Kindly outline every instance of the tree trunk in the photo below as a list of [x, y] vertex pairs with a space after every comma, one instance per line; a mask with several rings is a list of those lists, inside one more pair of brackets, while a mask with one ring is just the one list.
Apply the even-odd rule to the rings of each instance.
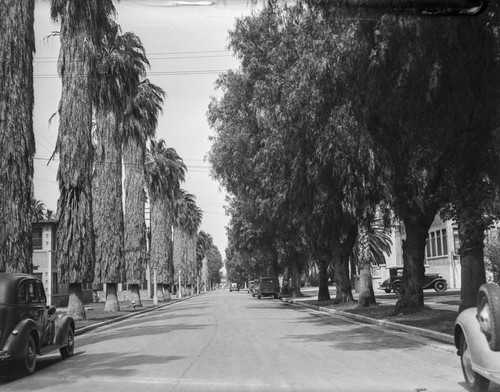
[[33, 129], [33, 54], [35, 50], [34, 31], [34, 2], [30, 0], [0, 0], [0, 141], [0, 271], [32, 273], [32, 227], [31, 204], [33, 196], [33, 158], [35, 151], [35, 143]]
[[93, 225], [92, 192], [91, 180], [92, 176], [92, 155], [93, 151], [92, 138], [93, 93], [92, 86], [94, 50], [96, 45], [95, 24], [97, 17], [97, 10], [90, 4], [87, 13], [80, 13], [81, 7], [57, 7], [54, 1], [52, 11], [61, 22], [60, 31], [60, 44], [59, 70], [62, 80], [62, 88], [59, 110], [59, 128], [56, 149], [60, 161], [57, 175], [60, 194], [58, 202], [57, 254], [58, 274], [61, 283], [77, 283], [93, 282], [95, 262], [95, 239]]
[[[349, 270], [349, 261], [351, 252], [356, 240], [357, 234], [357, 225], [353, 219], [352, 221], [346, 235], [342, 236], [338, 233], [334, 237], [334, 247], [332, 250], [336, 287], [336, 300], [341, 303], [353, 302], [354, 298], [352, 292], [352, 288]], [[342, 242], [341, 237], [345, 237]]]
[[138, 284], [131, 284], [130, 287], [130, 300], [131, 302], [134, 301], [136, 307], [143, 307], [140, 294], [140, 285]]
[[72, 317], [75, 320], [86, 320], [86, 314], [83, 302], [82, 287], [81, 283], [70, 283], [69, 286], [69, 298], [67, 311], [67, 315]]
[[120, 311], [120, 308], [118, 300], [117, 291], [117, 283], [107, 283], [106, 286], [106, 300], [104, 310], [106, 312], [112, 312], [110, 311], [116, 312]]
[[94, 220], [96, 265], [95, 266], [95, 283], [120, 283], [125, 281], [124, 240], [124, 224], [122, 194], [122, 161], [121, 144], [117, 143], [118, 124], [116, 116], [112, 113], [99, 110], [96, 116], [97, 120], [97, 127], [96, 131], [97, 143], [95, 150], [95, 167], [92, 186]]
[[294, 253], [296, 254], [290, 256], [291, 283], [290, 292], [291, 297], [296, 298], [302, 297], [303, 295], [301, 292], [300, 287], [301, 283], [300, 279], [301, 273], [300, 266], [299, 253]]
[[127, 273], [126, 280], [129, 284], [140, 284], [144, 282], [147, 260], [147, 249], [145, 215], [145, 204], [146, 202], [144, 172], [144, 147], [133, 138], [132, 138], [124, 148], [125, 178], [124, 182], [125, 196], [124, 223], [124, 256]]
[[403, 266], [402, 287], [399, 299], [396, 304], [395, 313], [400, 314], [414, 313], [422, 309], [424, 305], [423, 286], [425, 271], [424, 263], [425, 261], [425, 249], [428, 230], [434, 216], [428, 219], [424, 217], [416, 218], [417, 213], [415, 212], [409, 217], [404, 219], [404, 225], [406, 233], [406, 238], [403, 242]]
[[331, 299], [329, 291], [328, 282], [328, 262], [325, 258], [317, 261], [319, 272], [319, 284], [318, 297], [318, 301], [327, 301]]
[[460, 256], [461, 268], [461, 303], [459, 309], [461, 311], [468, 308], [477, 306], [477, 295], [480, 286], [486, 282], [484, 260], [484, 232], [486, 228], [484, 224], [481, 224], [482, 218], [478, 212], [479, 208], [468, 211], [458, 211], [459, 223]]
[[157, 291], [156, 295], [158, 299], [159, 302], [166, 302], [166, 299], [164, 293], [163, 284], [159, 283], [157, 283]]
[[365, 223], [361, 223], [358, 228], [358, 252], [359, 274], [359, 286], [358, 307], [368, 307], [376, 303], [373, 287], [371, 269], [371, 258], [368, 227]]

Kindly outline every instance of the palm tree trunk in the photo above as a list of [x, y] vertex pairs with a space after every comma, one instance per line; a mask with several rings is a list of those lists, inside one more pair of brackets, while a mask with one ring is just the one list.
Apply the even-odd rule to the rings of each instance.
[[0, 81], [0, 226], [0, 271], [32, 273], [32, 233], [31, 208], [33, 193], [33, 158], [35, 151], [35, 143], [33, 131], [33, 54], [35, 50], [33, 22], [34, 24], [34, 2], [30, 0], [0, 0]]
[[95, 283], [101, 283], [112, 284], [115, 290], [107, 291], [105, 311], [119, 311], [118, 298], [112, 298], [116, 293], [116, 283], [125, 282], [124, 239], [124, 224], [122, 200], [122, 160], [121, 145], [117, 142], [118, 122], [113, 112], [98, 111], [96, 116], [97, 120], [97, 142], [95, 154], [95, 167], [93, 181], [94, 219], [94, 227], [96, 235], [96, 250]]
[[132, 301], [134, 302], [136, 307], [143, 307], [140, 294], [140, 285], [138, 284], [130, 284], [130, 299], [131, 303]]
[[115, 283], [107, 283], [106, 286], [106, 300], [105, 304], [104, 309], [105, 312], [118, 311], [120, 311], [120, 308], [118, 300], [117, 291], [117, 284]]
[[[95, 42], [95, 28], [97, 16], [96, 2], [90, 2], [80, 3], [81, 7], [66, 7], [57, 2], [52, 3], [52, 14], [61, 19], [60, 40], [61, 44], [59, 64], [59, 69], [62, 79], [62, 92], [59, 109], [59, 130], [56, 148], [60, 160], [58, 175], [60, 195], [58, 205], [59, 222], [57, 232], [57, 255], [59, 281], [70, 284], [92, 282], [94, 277], [95, 251], [91, 184], [92, 170], [92, 79]], [[81, 317], [85, 317], [83, 305], [78, 307]]]
[[69, 284], [69, 297], [67, 311], [67, 315], [71, 316], [74, 320], [82, 320], [86, 319], [86, 314], [83, 302], [82, 287], [80, 283]]
[[366, 224], [361, 223], [358, 228], [358, 254], [360, 275], [359, 278], [359, 286], [358, 307], [368, 307], [376, 303], [373, 287], [371, 270], [370, 249], [368, 228]]
[[146, 199], [145, 195], [144, 166], [145, 153], [144, 148], [135, 139], [131, 139], [124, 149], [125, 175], [124, 187], [125, 189], [125, 199], [124, 222], [125, 231], [124, 236], [124, 247], [125, 261], [127, 272], [127, 282], [131, 284], [140, 284], [144, 281], [147, 259], [147, 250], [145, 216], [145, 207]]

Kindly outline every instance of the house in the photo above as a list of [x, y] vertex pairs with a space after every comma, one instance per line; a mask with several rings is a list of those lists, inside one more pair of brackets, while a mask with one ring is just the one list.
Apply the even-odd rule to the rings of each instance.
[[[428, 232], [427, 244], [425, 251], [425, 260], [426, 272], [431, 273], [439, 273], [447, 280], [449, 289], [459, 289], [461, 286], [461, 276], [460, 259], [458, 253], [459, 246], [458, 231], [455, 223], [450, 220], [443, 220], [438, 213], [434, 219]], [[388, 267], [402, 266], [402, 242], [405, 237], [405, 233], [404, 224], [394, 226], [391, 234], [392, 244], [392, 251], [390, 255], [386, 255], [386, 265], [373, 267], [372, 273], [374, 280], [374, 287], [378, 287], [378, 284], [389, 276]]]
[[[34, 268], [33, 274], [41, 280], [44, 284], [48, 304], [57, 307], [65, 307], [68, 303], [68, 284], [58, 283], [58, 272], [56, 254], [56, 239], [57, 221], [53, 219], [41, 220], [32, 223], [33, 264]], [[85, 286], [82, 291], [84, 303], [92, 303], [92, 293], [91, 284]]]

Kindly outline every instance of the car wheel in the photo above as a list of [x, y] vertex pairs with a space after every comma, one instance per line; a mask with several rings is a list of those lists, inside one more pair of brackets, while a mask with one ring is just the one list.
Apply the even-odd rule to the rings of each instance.
[[478, 295], [478, 303], [477, 307], [478, 311], [477, 318], [479, 322], [481, 331], [485, 335], [491, 350], [496, 351], [500, 351], [500, 288], [497, 284], [491, 283], [481, 285]]
[[402, 289], [401, 283], [395, 283], [394, 285], [393, 283], [392, 289], [395, 294], [399, 294], [401, 291], [401, 287]]
[[36, 348], [35, 341], [32, 335], [30, 335], [27, 340], [25, 349], [24, 354], [24, 358], [20, 361], [21, 363], [22, 371], [27, 374], [31, 374], [34, 373], [36, 366]]
[[261, 299], [261, 295], [260, 294], [257, 296], [259, 300]]
[[73, 328], [69, 327], [68, 330], [66, 346], [60, 348], [59, 350], [62, 357], [64, 359], [68, 358], [73, 356], [74, 352], [74, 333]]
[[476, 392], [486, 392], [488, 388], [489, 384], [489, 380], [478, 374], [473, 370], [472, 365], [472, 360], [471, 355], [465, 336], [462, 334], [460, 341], [460, 351], [461, 365], [463, 373], [467, 386], [471, 391]]
[[440, 281], [437, 281], [434, 286], [434, 290], [439, 293], [444, 292], [446, 290], [446, 286], [444, 282]]

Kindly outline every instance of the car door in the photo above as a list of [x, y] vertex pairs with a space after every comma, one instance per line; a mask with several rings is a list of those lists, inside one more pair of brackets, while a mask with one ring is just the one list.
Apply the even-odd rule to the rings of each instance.
[[46, 315], [45, 317], [46, 308], [44, 300], [45, 296], [40, 294], [39, 291], [38, 281], [32, 279], [25, 281], [26, 288], [27, 302], [27, 306], [29, 317], [35, 321], [40, 339], [40, 346], [42, 346], [46, 343], [44, 340], [44, 333], [46, 325]]

